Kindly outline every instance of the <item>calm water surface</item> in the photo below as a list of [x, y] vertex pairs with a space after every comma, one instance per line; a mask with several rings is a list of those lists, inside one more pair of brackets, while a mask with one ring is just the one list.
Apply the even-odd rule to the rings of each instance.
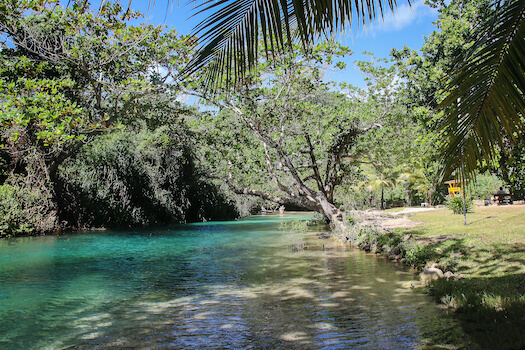
[[237, 221], [182, 225], [169, 229], [121, 232], [90, 232], [57, 237], [37, 237], [4, 240], [0, 242], [0, 349], [182, 349], [186, 348], [207, 349], [227, 348], [232, 349], [419, 349], [426, 344], [447, 344], [455, 337], [456, 326], [451, 319], [438, 310], [430, 298], [406, 287], [415, 275], [392, 264], [328, 240], [320, 240], [313, 231], [308, 238], [309, 250], [294, 252], [290, 247], [291, 238], [278, 228], [282, 221], [306, 216], [302, 214], [282, 217], [276, 215], [256, 216]]

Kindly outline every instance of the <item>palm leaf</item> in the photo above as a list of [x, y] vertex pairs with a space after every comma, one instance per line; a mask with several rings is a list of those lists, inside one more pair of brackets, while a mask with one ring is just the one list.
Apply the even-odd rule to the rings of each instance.
[[493, 18], [478, 29], [482, 33], [486, 33], [474, 46], [473, 53], [467, 59], [461, 58], [465, 63], [448, 86], [449, 93], [439, 106], [446, 114], [439, 129], [446, 135], [443, 150], [444, 168], [444, 175], [463, 167], [462, 176], [472, 177], [481, 160], [494, 161], [505, 140], [514, 141], [517, 135], [522, 135], [524, 126], [522, 118], [525, 114], [525, 1], [521, 0], [504, 1], [496, 10]]
[[[236, 83], [243, 79], [247, 71], [253, 68], [257, 59], [260, 46], [259, 35], [263, 37], [263, 43], [266, 54], [286, 51], [297, 38], [307, 47], [323, 37], [329, 37], [346, 30], [356, 19], [359, 24], [365, 26], [367, 22], [372, 22], [378, 15], [382, 18], [387, 7], [393, 12], [397, 0], [219, 0], [213, 3], [207, 2], [197, 7], [198, 13], [211, 13], [207, 18], [194, 28], [193, 34], [198, 37], [200, 42], [198, 50], [184, 72], [187, 77], [205, 68], [205, 84], [210, 90], [224, 80]], [[409, 4], [413, 0], [407, 0]]]

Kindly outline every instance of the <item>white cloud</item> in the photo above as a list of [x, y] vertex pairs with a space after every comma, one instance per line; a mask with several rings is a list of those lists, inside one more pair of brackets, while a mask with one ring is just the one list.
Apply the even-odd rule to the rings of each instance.
[[383, 19], [376, 20], [371, 26], [367, 28], [366, 33], [373, 36], [378, 32], [399, 31], [412, 24], [420, 21], [429, 17], [437, 17], [437, 10], [431, 8], [423, 3], [423, 0], [420, 0], [413, 3], [413, 5], [403, 4], [399, 5], [393, 14], [387, 11]]

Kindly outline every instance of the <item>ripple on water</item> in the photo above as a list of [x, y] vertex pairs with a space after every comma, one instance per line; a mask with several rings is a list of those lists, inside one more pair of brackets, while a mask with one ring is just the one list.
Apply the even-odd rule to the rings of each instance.
[[87, 349], [134, 348], [169, 349], [192, 348], [344, 349], [351, 348], [419, 348], [425, 342], [433, 343], [432, 333], [447, 334], [454, 326], [453, 321], [437, 311], [428, 297], [413, 292], [408, 285], [414, 276], [389, 264], [335, 243], [317, 239], [316, 233], [312, 232], [308, 251], [292, 252], [279, 228], [280, 222], [294, 217], [269, 216], [231, 222], [181, 225], [169, 230], [134, 232], [104, 232], [77, 234], [50, 239], [45, 237], [6, 241], [0, 244], [0, 347], [7, 349], [55, 349], [64, 348]]

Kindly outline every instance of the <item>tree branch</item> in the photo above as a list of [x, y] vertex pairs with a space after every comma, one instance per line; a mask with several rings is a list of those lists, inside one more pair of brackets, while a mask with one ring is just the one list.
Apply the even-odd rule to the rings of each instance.
[[280, 190], [290, 195], [293, 195], [293, 191], [289, 188], [281, 183], [275, 173], [271, 160], [267, 144], [263, 142], [263, 147], [264, 147], [267, 165], [268, 170], [270, 175], [274, 181], [274, 182]]
[[321, 177], [319, 171], [316, 159], [314, 152], [314, 148], [311, 141], [310, 135], [306, 131], [304, 134], [309, 149], [308, 152], [309, 153], [314, 173], [314, 178], [316, 181], [319, 191], [323, 192], [326, 196], [326, 192], [324, 186], [323, 186]]

